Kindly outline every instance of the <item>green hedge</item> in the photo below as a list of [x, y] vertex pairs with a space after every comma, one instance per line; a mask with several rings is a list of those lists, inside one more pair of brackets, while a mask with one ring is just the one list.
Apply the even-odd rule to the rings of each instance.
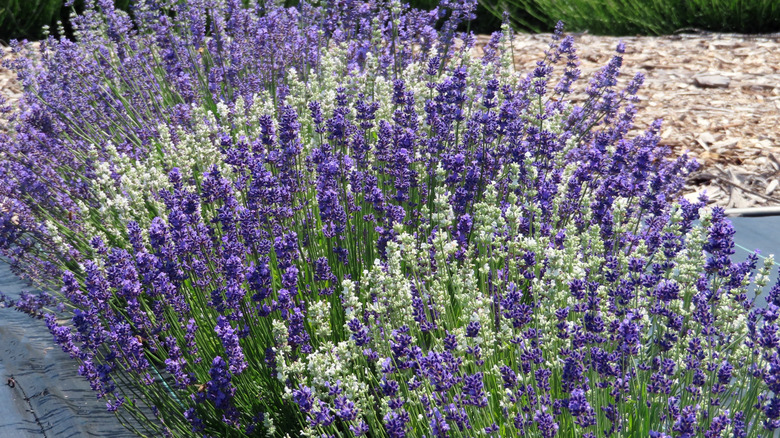
[[768, 33], [780, 31], [780, 1], [776, 0], [480, 0], [482, 4], [496, 16], [500, 16], [504, 10], [508, 10], [515, 25], [522, 30], [536, 32], [551, 30], [557, 20], [564, 20], [568, 31], [588, 31], [593, 34], [608, 35], [657, 35], [670, 34], [682, 30], [702, 30], [718, 32], [755, 33]]
[[[58, 20], [62, 22], [69, 32], [68, 18], [72, 10], [81, 11], [83, 7], [83, 0], [77, 0], [72, 7], [65, 8], [65, 0], [0, 0], [0, 39], [6, 43], [13, 39], [22, 39], [35, 40], [43, 37], [43, 26], [49, 26], [52, 33], [56, 32]], [[116, 5], [121, 9], [127, 10], [131, 0], [115, 0]]]
[[63, 8], [63, 0], [6, 0], [0, 7], [0, 39], [7, 41], [11, 39], [20, 39], [24, 38], [33, 39], [41, 36], [42, 27], [45, 25], [56, 26], [56, 21], [60, 18]]

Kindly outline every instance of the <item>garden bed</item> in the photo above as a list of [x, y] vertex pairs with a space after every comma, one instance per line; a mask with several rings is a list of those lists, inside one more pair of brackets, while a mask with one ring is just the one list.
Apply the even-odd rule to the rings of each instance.
[[[250, 11], [233, 4], [223, 12], [183, 1], [170, 28], [168, 10], [154, 6], [134, 23], [102, 1], [100, 11], [83, 15], [87, 30], [79, 44], [52, 41], [39, 67], [15, 63], [29, 85], [15, 138], [3, 134], [3, 253], [18, 274], [53, 294], [25, 294], [0, 300], [44, 321], [63, 351], [80, 362], [79, 370], [109, 410], [134, 417], [146, 436], [324, 436], [558, 436], [743, 436], [758, 437], [780, 428], [779, 285], [757, 300], [751, 294], [764, 290], [776, 265], [750, 249], [774, 252], [773, 231], [780, 215], [748, 223], [754, 243], [740, 244], [723, 208], [705, 209], [707, 196], [675, 202], [689, 179], [689, 196], [707, 185], [718, 203], [735, 208], [774, 203], [775, 169], [762, 176], [775, 114], [736, 103], [730, 90], [765, 91], [753, 100], [774, 104], [776, 73], [747, 67], [744, 72], [662, 66], [675, 58], [653, 43], [628, 38], [629, 54], [617, 39], [600, 39], [597, 45], [579, 44], [561, 34], [492, 39], [481, 60], [451, 44], [461, 19], [471, 19], [469, 4], [443, 2], [450, 14], [438, 33], [437, 15], [369, 5], [357, 12], [337, 9]], [[732, 136], [757, 111], [770, 134]], [[681, 48], [680, 66], [724, 43], [707, 34], [704, 49]], [[707, 105], [678, 106], [685, 96], [708, 97]], [[681, 153], [688, 148], [705, 166], [691, 177], [698, 165]], [[631, 58], [647, 46], [657, 49], [642, 61]], [[728, 104], [731, 118], [723, 121], [712, 116]], [[15, 355], [5, 354], [2, 371], [7, 373]], [[210, 20], [212, 33], [196, 31]], [[708, 129], [690, 133], [692, 122]], [[744, 45], [730, 44], [734, 57]]]

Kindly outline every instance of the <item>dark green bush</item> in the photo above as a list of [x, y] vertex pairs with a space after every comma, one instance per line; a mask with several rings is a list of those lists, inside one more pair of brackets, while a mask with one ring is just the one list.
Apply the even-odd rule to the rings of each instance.
[[[6, 43], [12, 39], [22, 39], [35, 40], [43, 37], [43, 26], [49, 26], [52, 33], [56, 32], [58, 20], [62, 22], [67, 32], [70, 31], [68, 20], [70, 13], [74, 9], [79, 12], [83, 10], [83, 0], [77, 0], [72, 7], [65, 8], [65, 0], [1, 0], [0, 5], [0, 39]], [[116, 7], [128, 11], [131, 0], [115, 0]]]
[[480, 0], [487, 10], [499, 17], [505, 9], [509, 11], [512, 22], [522, 30], [535, 32], [550, 31], [558, 20], [563, 20], [570, 31], [588, 31], [594, 34], [611, 35], [629, 35], [636, 34], [655, 35], [670, 34], [680, 30], [693, 29], [720, 32], [755, 33], [766, 33], [780, 31], [780, 2], [776, 0], [571, 0]]
[[55, 25], [56, 21], [60, 18], [60, 14], [63, 7], [63, 0], [7, 0], [0, 7], [0, 39], [7, 41], [11, 39], [18, 39], [27, 38], [29, 39], [40, 38], [43, 25]]

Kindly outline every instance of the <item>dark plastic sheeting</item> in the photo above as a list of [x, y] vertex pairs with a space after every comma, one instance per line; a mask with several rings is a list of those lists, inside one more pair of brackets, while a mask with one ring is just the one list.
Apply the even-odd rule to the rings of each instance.
[[[105, 402], [97, 400], [86, 379], [78, 375], [76, 363], [55, 344], [43, 321], [33, 319], [23, 313], [9, 309], [0, 309], [0, 437], [7, 438], [47, 437], [51, 438], [104, 437], [121, 438], [135, 436], [126, 430], [112, 413], [107, 412]], [[21, 290], [30, 290], [11, 273], [7, 265], [0, 263], [0, 291], [15, 299]], [[13, 388], [7, 385], [8, 378], [13, 378], [17, 384]]]
[[[0, 400], [0, 437], [6, 438], [47, 437], [105, 437], [120, 438], [134, 436], [122, 427], [114, 415], [106, 411], [104, 402], [97, 400], [85, 379], [77, 374], [77, 365], [54, 344], [51, 336], [42, 321], [32, 319], [26, 315], [9, 309], [0, 309]], [[743, 217], [731, 218], [737, 231], [735, 238], [737, 245], [735, 259], [742, 261], [752, 250], [759, 249], [763, 255], [776, 254], [780, 259], [780, 216], [768, 217]], [[11, 274], [7, 266], [0, 263], [0, 291], [14, 299], [26, 286]], [[16, 386], [12, 389], [6, 383], [9, 376], [16, 380]], [[777, 269], [773, 269], [770, 286], [777, 280]]]
[[734, 238], [736, 246], [734, 260], [743, 261], [746, 257], [757, 249], [760, 250], [759, 268], [763, 266], [763, 258], [771, 254], [775, 254], [775, 265], [771, 272], [769, 283], [764, 289], [756, 304], [763, 307], [766, 303], [763, 298], [778, 279], [778, 264], [780, 260], [780, 216], [766, 216], [762, 217], [729, 217], [736, 231]]

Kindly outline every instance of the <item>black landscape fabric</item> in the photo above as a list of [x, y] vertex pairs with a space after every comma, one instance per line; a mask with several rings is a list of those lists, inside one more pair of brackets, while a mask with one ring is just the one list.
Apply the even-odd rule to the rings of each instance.
[[[50, 438], [105, 437], [122, 438], [134, 436], [120, 424], [119, 420], [111, 413], [107, 412], [105, 402], [97, 400], [86, 379], [78, 375], [78, 365], [56, 345], [43, 320], [34, 319], [25, 314], [7, 308], [0, 311], [0, 437], [7, 438], [45, 437]], [[0, 262], [0, 290], [12, 299], [18, 298], [20, 292], [29, 288], [11, 273], [7, 265]]]
[[744, 261], [746, 257], [757, 249], [760, 250], [759, 268], [763, 266], [763, 258], [771, 254], [775, 254], [775, 266], [772, 270], [769, 281], [756, 305], [765, 306], [766, 302], [763, 298], [768, 292], [770, 287], [774, 285], [778, 278], [778, 263], [780, 263], [780, 216], [766, 216], [762, 217], [729, 217], [736, 231], [734, 238], [736, 245], [734, 259], [738, 261]]
[[[104, 437], [121, 438], [134, 436], [123, 428], [116, 417], [105, 410], [105, 403], [96, 399], [86, 380], [77, 374], [77, 364], [54, 344], [51, 336], [42, 320], [33, 319], [24, 314], [8, 309], [0, 309], [0, 414], [0, 437], [6, 438], [45, 437]], [[780, 216], [762, 217], [739, 217], [731, 219], [736, 230], [736, 261], [743, 261], [754, 249], [760, 249], [762, 257], [774, 253], [780, 258]], [[0, 291], [13, 299], [18, 297], [20, 292], [29, 288], [11, 274], [7, 265], [0, 263]], [[770, 281], [770, 286], [777, 280], [778, 272], [775, 266]], [[763, 306], [764, 300], [760, 298], [758, 304]]]

